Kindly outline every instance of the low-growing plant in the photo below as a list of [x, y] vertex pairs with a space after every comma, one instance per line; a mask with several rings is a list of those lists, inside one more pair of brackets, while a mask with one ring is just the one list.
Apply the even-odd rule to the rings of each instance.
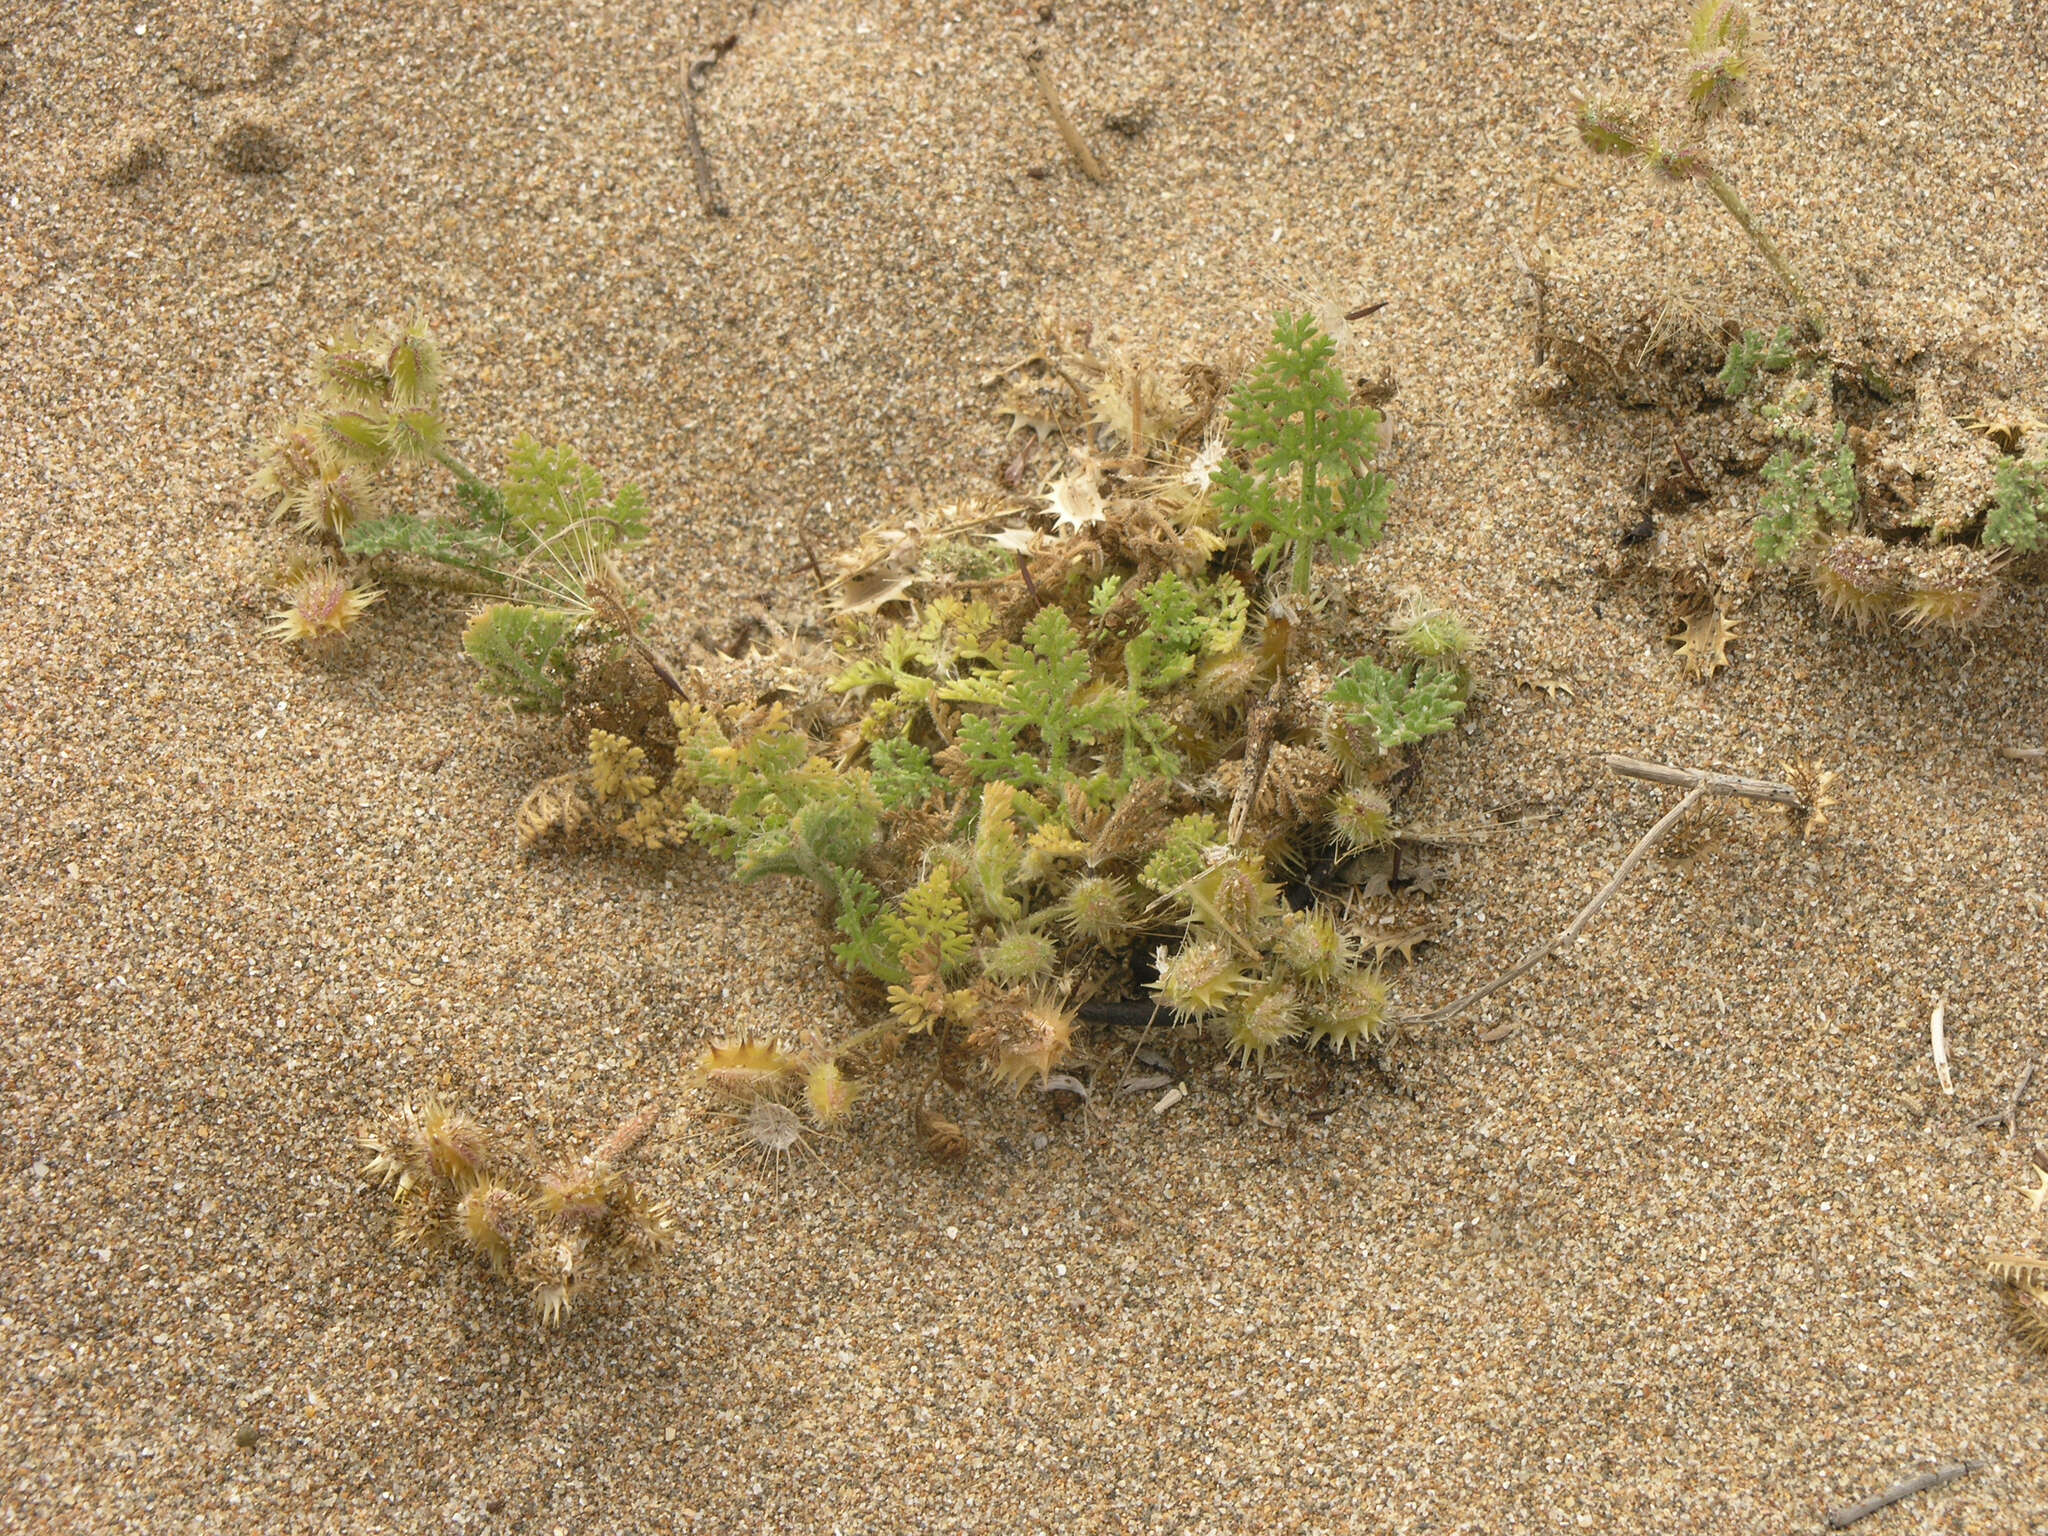
[[[1214, 369], [1154, 370], [1084, 352], [1041, 357], [1073, 389], [1071, 406], [1006, 407], [1034, 443], [1060, 441], [1041, 502], [965, 508], [871, 537], [838, 562], [828, 647], [791, 635], [767, 693], [752, 658], [707, 657], [678, 675], [654, 651], [610, 561], [646, 528], [646, 507], [630, 490], [611, 496], [571, 452], [520, 439], [497, 483], [455, 460], [435, 406], [441, 361], [423, 327], [320, 353], [321, 403], [278, 433], [255, 485], [278, 508], [338, 506], [310, 490], [330, 472], [346, 480], [347, 514], [299, 519], [331, 573], [371, 567], [385, 583], [422, 578], [484, 599], [464, 639], [490, 690], [518, 709], [579, 715], [586, 763], [533, 789], [517, 818], [523, 848], [602, 841], [647, 851], [694, 845], [726, 860], [740, 882], [792, 876], [817, 891], [851, 995], [872, 1017], [849, 1037], [793, 1048], [740, 1038], [707, 1049], [695, 1077], [744, 1146], [780, 1167], [849, 1112], [861, 1081], [916, 1036], [937, 1040], [935, 1080], [955, 1081], [970, 1061], [1001, 1085], [1046, 1084], [1078, 1048], [1088, 1010], [1141, 997], [1252, 1061], [1289, 1042], [1351, 1052], [1387, 1037], [1387, 986], [1350, 911], [1349, 861], [1380, 857], [1402, 837], [1389, 788], [1420, 742], [1451, 727], [1470, 701], [1472, 632], [1452, 609], [1411, 592], [1385, 625], [1394, 653], [1378, 658], [1315, 590], [1319, 559], [1349, 559], [1382, 535], [1388, 487], [1373, 468], [1380, 417], [1350, 403], [1331, 340], [1307, 316], [1281, 315], [1262, 361], [1233, 389]], [[379, 1141], [377, 1171], [398, 1180], [409, 1232], [467, 1232], [443, 1213], [486, 1203], [528, 1223], [541, 1258], [502, 1257], [558, 1310], [571, 1293], [540, 1273], [562, 1240], [533, 1214], [544, 1180], [439, 1169], [418, 1119]], [[453, 507], [425, 513], [402, 505], [406, 464], [453, 476]], [[918, 1135], [934, 1156], [957, 1156], [967, 1135], [919, 1097]], [[630, 708], [633, 668], [658, 678], [666, 709]]]
[[[464, 649], [481, 670], [483, 688], [526, 711], [559, 710], [575, 682], [575, 643], [600, 631], [633, 642], [641, 625], [636, 606], [618, 577], [613, 556], [648, 533], [647, 504], [631, 485], [609, 495], [599, 477], [566, 446], [549, 447], [522, 434], [509, 449], [504, 477], [495, 483], [472, 471], [453, 451], [439, 403], [445, 375], [441, 350], [423, 321], [372, 336], [349, 336], [315, 350], [315, 400], [275, 429], [249, 488], [315, 549], [289, 566], [275, 630], [286, 639], [314, 642], [344, 634], [379, 595], [357, 573], [372, 570], [384, 583], [434, 586], [486, 598], [464, 635]], [[448, 475], [452, 495], [431, 510], [418, 510], [419, 476], [437, 471]]]
[[[1879, 529], [1871, 525], [1848, 424], [1836, 417], [1837, 378], [1832, 364], [1820, 357], [1778, 359], [1783, 340], [1750, 333], [1731, 345], [1722, 377], [1724, 390], [1769, 431], [1779, 445], [1762, 468], [1763, 487], [1753, 528], [1755, 558], [1760, 565], [1788, 567], [1807, 578], [1829, 614], [1862, 628], [1890, 620], [1909, 628], [1963, 628], [1985, 618], [2000, 591], [2002, 565], [2009, 554], [2030, 552], [2043, 542], [2039, 517], [2044, 498], [2042, 465], [2005, 455], [1987, 479], [1981, 506], [1948, 497], [1947, 515]], [[2017, 450], [2024, 438], [2017, 428], [2009, 444]]]
[[1760, 50], [1752, 18], [1742, 0], [1696, 0], [1689, 14], [1684, 36], [1683, 68], [1676, 84], [1680, 110], [1660, 114], [1644, 100], [1630, 96], [1579, 98], [1575, 121], [1581, 142], [1595, 155], [1618, 157], [1641, 164], [1655, 179], [1675, 185], [1700, 185], [1724, 207], [1779, 279], [1806, 329], [1817, 338], [1826, 335], [1826, 318], [1775, 242], [1715, 160], [1701, 146], [1696, 134], [1747, 97]]
[[[1168, 1017], [1205, 1022], [1234, 1053], [1252, 1059], [1289, 1040], [1351, 1050], [1384, 1037], [1386, 985], [1332, 902], [1287, 881], [1317, 856], [1333, 866], [1399, 836], [1382, 784], [1424, 738], [1450, 728], [1469, 700], [1471, 632], [1451, 609], [1412, 595], [1389, 624], [1399, 655], [1341, 657], [1312, 593], [1318, 555], [1346, 556], [1380, 535], [1387, 488], [1370, 470], [1378, 417], [1348, 404], [1329, 341], [1306, 317], [1282, 316], [1263, 362], [1229, 395], [1225, 428], [1213, 434], [1190, 397], [1109, 365], [1086, 396], [1077, 462], [1050, 477], [1043, 510], [992, 517], [983, 508], [917, 532], [884, 554], [864, 546], [842, 575], [836, 668], [823, 699], [720, 699], [716, 662], [695, 671], [691, 699], [672, 699], [670, 746], [593, 731], [585, 771], [538, 787], [520, 821], [528, 846], [593, 831], [639, 849], [695, 844], [729, 859], [738, 880], [795, 875], [825, 897], [837, 962], [880, 1017], [846, 1042], [789, 1057], [782, 1072], [747, 1080], [752, 1102], [781, 1102], [800, 1072], [831, 1066], [847, 1082], [912, 1036], [937, 1036], [940, 1061], [978, 1060], [999, 1083], [1043, 1082], [1071, 1053], [1090, 1002], [1149, 992]], [[1010, 551], [1020, 568], [1011, 582], [960, 578], [971, 544]]]

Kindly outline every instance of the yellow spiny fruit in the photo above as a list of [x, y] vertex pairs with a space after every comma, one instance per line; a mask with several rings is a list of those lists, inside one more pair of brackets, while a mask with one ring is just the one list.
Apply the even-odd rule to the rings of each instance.
[[1245, 995], [1225, 1017], [1224, 1029], [1231, 1052], [1247, 1065], [1265, 1056], [1272, 1048], [1296, 1037], [1302, 1030], [1303, 1011], [1299, 994], [1290, 983], [1267, 981]]
[[1389, 993], [1386, 983], [1374, 969], [1356, 969], [1349, 972], [1332, 995], [1320, 1002], [1312, 1011], [1306, 1023], [1311, 1043], [1328, 1042], [1334, 1052], [1355, 1055], [1360, 1046], [1381, 1040], [1388, 1030], [1386, 1013]]
[[971, 1042], [987, 1054], [994, 1077], [1018, 1089], [1034, 1077], [1042, 1083], [1071, 1048], [1074, 1014], [1049, 995], [1040, 994], [1022, 998], [1008, 997], [985, 1011], [988, 1019], [976, 1032]]
[[804, 1089], [805, 1104], [813, 1123], [822, 1128], [829, 1128], [847, 1117], [860, 1095], [860, 1086], [846, 1076], [836, 1062], [828, 1059], [815, 1062], [806, 1073]]
[[782, 1096], [807, 1071], [803, 1057], [774, 1043], [741, 1037], [716, 1041], [699, 1055], [693, 1074], [697, 1083], [716, 1097], [737, 1103]]

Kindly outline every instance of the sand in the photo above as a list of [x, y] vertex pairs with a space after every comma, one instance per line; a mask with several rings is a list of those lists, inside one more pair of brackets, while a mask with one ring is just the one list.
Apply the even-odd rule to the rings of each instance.
[[[1774, 322], [1783, 298], [1716, 208], [1588, 161], [1563, 129], [1566, 88], [1643, 79], [1675, 29], [1665, 7], [1479, 4], [953, 8], [901, 6], [62, 4], [23, 0], [0, 20], [0, 609], [5, 767], [0, 1524], [17, 1531], [1786, 1531], [1937, 1462], [1980, 1457], [1987, 1469], [1872, 1519], [1869, 1531], [2025, 1531], [2048, 1521], [2048, 1369], [2016, 1343], [1972, 1255], [2044, 1239], [2018, 1190], [2043, 1113], [1980, 1129], [2042, 1044], [2048, 973], [2043, 769], [1990, 754], [2048, 734], [2043, 589], [2020, 585], [1996, 628], [1933, 643], [1843, 631], [1783, 574], [1749, 587], [1731, 670], [1689, 681], [1662, 640], [1669, 593], [1620, 549], [1656, 421], [1599, 403], [1531, 404], [1531, 315], [1508, 250], [1546, 237], [1586, 282]], [[1414, 583], [1457, 601], [1490, 636], [1468, 727], [1433, 746], [1408, 811], [1443, 818], [1540, 803], [1554, 818], [1461, 852], [1429, 910], [1447, 932], [1399, 981], [1415, 1008], [1480, 982], [1567, 918], [1669, 799], [1602, 774], [1605, 750], [1754, 774], [1817, 758], [1843, 775], [1829, 835], [1804, 845], [1747, 811], [1715, 849], [1645, 865], [1570, 955], [1371, 1069], [1294, 1057], [1259, 1077], [1173, 1044], [1190, 1096], [1160, 1116], [1141, 1094], [1063, 1120], [1039, 1097], [962, 1100], [981, 1150], [950, 1172], [916, 1153], [900, 1074], [858, 1127], [779, 1179], [756, 1177], [666, 1127], [643, 1152], [643, 1177], [682, 1214], [673, 1267], [598, 1295], [554, 1336], [479, 1274], [397, 1252], [352, 1140], [358, 1125], [433, 1087], [549, 1144], [571, 1146], [679, 1086], [705, 1040], [846, 1021], [801, 892], [733, 889], [705, 858], [519, 860], [508, 820], [528, 784], [569, 764], [559, 733], [480, 699], [458, 650], [459, 601], [395, 592], [337, 660], [307, 661], [261, 633], [284, 543], [241, 490], [252, 450], [322, 334], [423, 311], [448, 343], [456, 434], [487, 464], [520, 429], [567, 440], [649, 493], [661, 522], [631, 570], [673, 638], [800, 588], [799, 528], [831, 545], [896, 507], [989, 489], [1007, 454], [979, 381], [1056, 317], [1194, 354], [1250, 347], [1273, 308], [1302, 297], [1391, 302], [1359, 330], [1356, 366], [1396, 373], [1393, 531], [1356, 577], [1362, 602]], [[1772, 5], [1775, 69], [1718, 141], [1732, 173], [1850, 331], [1958, 401], [2046, 407], [2039, 184], [2048, 23], [2034, 6]], [[683, 66], [736, 31], [697, 102], [730, 219], [700, 215], [680, 131]], [[1111, 178], [1089, 185], [1064, 157], [1019, 62], [1039, 44]], [[1927, 1016], [1945, 994], [1957, 1091], [1935, 1082]], [[1735, 502], [1667, 518], [1731, 522]]]

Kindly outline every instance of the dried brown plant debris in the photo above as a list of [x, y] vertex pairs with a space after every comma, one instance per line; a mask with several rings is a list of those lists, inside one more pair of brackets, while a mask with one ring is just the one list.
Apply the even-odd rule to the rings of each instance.
[[394, 1240], [425, 1251], [465, 1253], [525, 1291], [545, 1326], [564, 1323], [578, 1295], [607, 1277], [645, 1268], [670, 1251], [676, 1237], [668, 1208], [645, 1197], [618, 1166], [653, 1122], [652, 1110], [634, 1115], [589, 1152], [547, 1162], [487, 1131], [467, 1114], [431, 1094], [381, 1127], [363, 1132], [358, 1143], [373, 1154], [364, 1174], [394, 1194]]
[[1710, 678], [1731, 664], [1726, 650], [1740, 623], [1724, 610], [1718, 600], [1712, 600], [1692, 614], [1675, 616], [1667, 639], [1677, 645], [1680, 667], [1686, 676], [1701, 679]]

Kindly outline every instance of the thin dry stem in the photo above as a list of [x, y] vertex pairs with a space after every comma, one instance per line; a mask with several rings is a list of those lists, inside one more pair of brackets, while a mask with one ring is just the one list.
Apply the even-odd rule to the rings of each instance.
[[1062, 104], [1045, 63], [1042, 49], [1033, 49], [1025, 59], [1040, 95], [1066, 146], [1085, 175], [1093, 182], [1102, 183], [1107, 179], [1103, 168], [1088, 146]]

